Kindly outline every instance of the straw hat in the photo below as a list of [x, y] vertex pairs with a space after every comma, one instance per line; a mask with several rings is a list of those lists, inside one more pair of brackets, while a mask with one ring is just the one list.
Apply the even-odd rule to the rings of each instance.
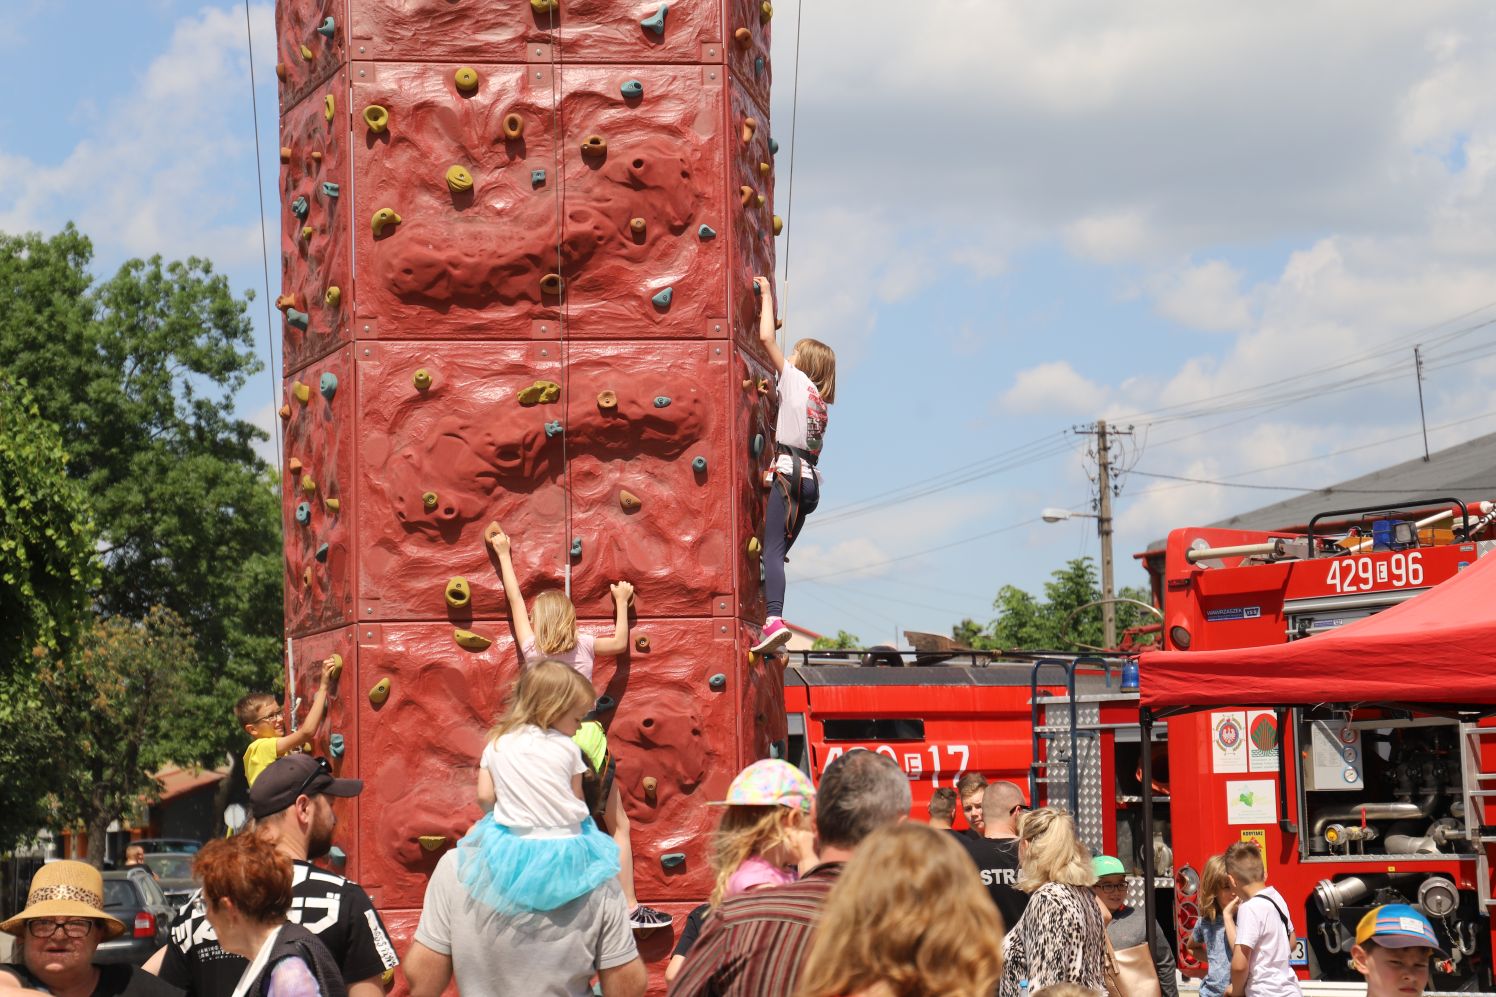
[[103, 878], [100, 872], [90, 864], [69, 860], [46, 863], [32, 878], [26, 909], [0, 924], [0, 930], [21, 937], [26, 922], [33, 919], [52, 918], [89, 918], [103, 921], [103, 936], [106, 940], [119, 936], [125, 929], [124, 924], [102, 910], [104, 897]]

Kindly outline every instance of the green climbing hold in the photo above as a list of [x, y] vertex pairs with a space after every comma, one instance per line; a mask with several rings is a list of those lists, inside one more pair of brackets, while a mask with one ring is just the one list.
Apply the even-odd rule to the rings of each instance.
[[335, 845], [330, 848], [328, 853], [328, 857], [331, 863], [340, 866], [346, 864], [347, 858], [347, 853], [340, 847]]
[[329, 738], [329, 749], [334, 758], [341, 758], [345, 752], [345, 740], [344, 735], [337, 733], [332, 733]]
[[581, 537], [574, 537], [570, 546], [570, 557], [578, 557], [582, 556], [583, 542]]
[[305, 219], [309, 213], [309, 203], [307, 198], [303, 195], [299, 195], [291, 202], [291, 209], [293, 214], [299, 219]]
[[756, 56], [754, 63], [754, 71], [755, 77], [761, 77], [765, 68], [765, 59], [761, 56]]
[[656, 396], [653, 401], [654, 407], [662, 409], [667, 407], [671, 404], [672, 400], [669, 396]]
[[552, 438], [563, 434], [564, 430], [563, 423], [559, 420], [552, 420], [545, 423], [544, 429], [547, 437]]
[[774, 138], [770, 137], [768, 145], [771, 155], [776, 155], [779, 150], [779, 145]]
[[628, 80], [623, 83], [620, 88], [621, 95], [627, 99], [633, 99], [643, 97], [644, 88], [643, 83], [638, 80]]
[[335, 18], [328, 15], [317, 29], [317, 33], [327, 38], [332, 38], [335, 32]]
[[673, 299], [673, 287], [666, 287], [651, 297], [651, 301], [656, 307], [663, 308], [667, 308], [671, 303]]
[[698, 456], [693, 459], [692, 464], [693, 471], [700, 473], [704, 473], [708, 467], [708, 462], [706, 457], [702, 456]]
[[305, 332], [308, 328], [309, 322], [309, 314], [293, 308], [288, 308], [285, 312], [286, 323]]
[[310, 522], [311, 512], [311, 508], [308, 502], [303, 502], [298, 504], [295, 510], [295, 517], [298, 524], [302, 525], [306, 525]]
[[320, 376], [319, 383], [319, 392], [327, 401], [331, 402], [335, 396], [338, 386], [338, 379], [336, 375], [331, 372], [325, 372]]
[[678, 867], [685, 863], [686, 857], [684, 852], [663, 853], [660, 857], [660, 861], [663, 867], [668, 869]]
[[317, 549], [314, 556], [318, 562], [326, 562], [329, 555], [329, 545], [323, 542]]
[[717, 234], [716, 230], [706, 224], [702, 224], [698, 230], [699, 238], [703, 240], [710, 240], [715, 238]]
[[720, 691], [725, 688], [727, 681], [725, 674], [721, 673], [715, 673], [709, 679], [709, 687], [715, 691]]
[[760, 456], [764, 448], [765, 441], [763, 434], [755, 434], [752, 439], [750, 445], [751, 456], [756, 457]]
[[667, 3], [662, 3], [655, 14], [640, 21], [641, 27], [654, 33], [659, 36], [664, 36], [666, 16], [669, 8]]
[[340, 185], [334, 182], [325, 181], [321, 183], [321, 189], [324, 196], [335, 199], [340, 196]]

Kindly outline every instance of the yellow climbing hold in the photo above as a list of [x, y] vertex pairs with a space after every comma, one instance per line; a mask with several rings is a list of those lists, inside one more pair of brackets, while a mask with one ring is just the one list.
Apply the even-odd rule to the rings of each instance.
[[387, 677], [379, 680], [368, 692], [368, 698], [371, 704], [376, 705], [381, 705], [387, 700], [391, 690], [391, 680]]
[[309, 399], [310, 395], [310, 386], [300, 381], [295, 381], [292, 385], [292, 393], [296, 400], [302, 403], [306, 403]]
[[472, 651], [483, 651], [493, 644], [491, 639], [468, 630], [458, 628], [453, 631], [454, 641], [462, 648]]
[[448, 839], [446, 835], [422, 835], [417, 838], [423, 850], [427, 852], [435, 852], [441, 849], [448, 843]]
[[598, 394], [597, 399], [598, 407], [604, 410], [612, 410], [617, 408], [617, 397], [615, 392], [611, 390], [604, 390]]
[[390, 208], [381, 208], [374, 213], [371, 222], [373, 235], [377, 238], [384, 234], [386, 227], [399, 224], [402, 220], [400, 215]]
[[479, 80], [478, 72], [470, 67], [462, 67], [454, 72], [454, 82], [459, 91], [470, 92], [477, 88]]
[[303, 239], [310, 239], [314, 233], [314, 229], [313, 226], [307, 225], [302, 228], [301, 235]]
[[276, 305], [277, 309], [283, 310], [287, 308], [294, 308], [296, 303], [296, 298], [294, 294], [283, 294], [277, 300]]
[[770, 173], [772, 169], [772, 164], [765, 162], [759, 162], [759, 169], [761, 174], [766, 175]]
[[334, 653], [328, 656], [332, 663], [330, 677], [336, 679], [341, 673], [344, 663], [341, 654]]
[[755, 135], [758, 125], [757, 120], [752, 117], [748, 117], [743, 120], [741, 131], [741, 138], [744, 143], [751, 142]]
[[427, 511], [431, 511], [435, 509], [438, 503], [438, 495], [433, 491], [428, 491], [423, 493], [422, 498], [422, 502], [424, 507]]
[[328, 93], [324, 98], [324, 116], [327, 122], [331, 122], [335, 116], [336, 110], [336, 101], [334, 95]]
[[753, 36], [751, 30], [745, 27], [739, 27], [734, 33], [735, 39], [739, 45], [746, 48], [752, 45], [753, 41]]
[[777, 215], [772, 216], [772, 226], [773, 232], [776, 236], [782, 233], [784, 225], [783, 219]]
[[340, 288], [336, 286], [330, 286], [326, 291], [324, 297], [325, 304], [330, 307], [335, 307], [339, 304], [341, 296]]
[[335, 498], [324, 498], [324, 506], [330, 511], [336, 513], [340, 508], [340, 500]]
[[303, 43], [300, 47], [300, 53], [305, 61], [309, 61], [313, 60], [314, 54], [310, 48]]
[[761, 207], [767, 202], [764, 194], [755, 194], [755, 205]]
[[280, 158], [282, 163], [289, 163], [293, 154], [293, 150], [289, 147], [281, 147], [280, 152]]
[[284, 63], [278, 63], [276, 67], [276, 74], [278, 79], [283, 82], [286, 80], [286, 68]]
[[288, 403], [280, 408], [279, 413], [283, 420], [289, 419], [292, 411]]
[[386, 131], [389, 120], [389, 111], [382, 105], [373, 104], [366, 107], [363, 112], [363, 118], [369, 132], [378, 134]]
[[447, 185], [452, 192], [457, 193], [470, 191], [475, 183], [469, 171], [460, 165], [453, 165], [447, 169], [445, 176]]
[[316, 491], [316, 483], [311, 475], [304, 475], [302, 482], [302, 490], [308, 493], [312, 493]]
[[546, 380], [538, 380], [519, 392], [516, 400], [523, 406], [532, 406], [538, 404], [549, 404], [555, 402], [559, 397], [561, 387], [558, 383]]
[[750, 556], [756, 556], [760, 554], [762, 547], [759, 538], [755, 536], [750, 538], [747, 544], [747, 551]]
[[642, 504], [639, 498], [627, 490], [621, 490], [619, 496], [620, 507], [625, 511], [631, 512], [640, 508]]
[[467, 607], [471, 600], [471, 591], [467, 579], [461, 576], [453, 576], [447, 583], [445, 589], [445, 599], [449, 607], [459, 609]]
[[760, 19], [761, 23], [767, 23], [773, 18], [774, 9], [770, 0], [763, 0], [760, 7]]
[[559, 0], [530, 0], [530, 4], [532, 8], [536, 13], [547, 14], [558, 10], [559, 6]]
[[310, 587], [312, 583], [313, 577], [312, 568], [308, 566], [304, 569], [303, 576], [303, 583], [304, 587]]
[[419, 368], [412, 374], [412, 381], [413, 385], [417, 390], [424, 391], [428, 389], [432, 383], [432, 379], [428, 370], [424, 368]]

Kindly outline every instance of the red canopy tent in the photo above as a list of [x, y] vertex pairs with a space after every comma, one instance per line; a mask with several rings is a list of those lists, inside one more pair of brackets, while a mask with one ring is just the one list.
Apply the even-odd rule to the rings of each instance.
[[1139, 663], [1141, 705], [1157, 713], [1218, 706], [1291, 705], [1330, 702], [1374, 702], [1496, 706], [1496, 555], [1481, 558], [1458, 575], [1405, 602], [1325, 634], [1285, 644], [1216, 651], [1143, 653]]

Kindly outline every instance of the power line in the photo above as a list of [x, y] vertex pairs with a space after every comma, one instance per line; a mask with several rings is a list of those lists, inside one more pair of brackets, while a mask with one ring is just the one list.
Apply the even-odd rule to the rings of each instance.
[[[276, 403], [280, 400], [279, 379], [276, 368], [273, 337], [275, 326], [271, 309], [271, 291], [268, 258], [268, 243], [265, 220], [265, 207], [256, 85], [252, 39], [252, 24], [249, 0], [245, 0], [246, 37], [251, 93], [259, 217], [267, 326], [266, 335], [266, 351], [270, 377], [271, 407], [272, 413], [279, 407]], [[283, 464], [283, 452], [281, 420], [272, 415], [272, 436], [274, 440], [278, 473]]]

